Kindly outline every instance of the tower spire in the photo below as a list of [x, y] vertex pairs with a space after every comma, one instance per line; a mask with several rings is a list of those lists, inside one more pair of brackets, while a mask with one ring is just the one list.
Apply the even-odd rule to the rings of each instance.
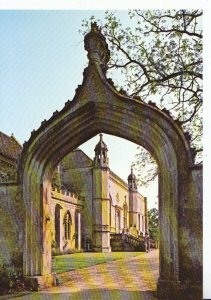
[[131, 165], [131, 175], [133, 175], [133, 165]]
[[134, 191], [138, 190], [137, 189], [137, 180], [135, 174], [133, 172], [133, 163], [131, 166], [131, 172], [129, 176], [128, 177], [128, 184], [129, 190]]
[[95, 152], [94, 164], [95, 166], [104, 167], [108, 167], [108, 159], [107, 154], [108, 150], [107, 146], [103, 140], [103, 135], [104, 134], [100, 133], [100, 140], [97, 145], [96, 145], [94, 150]]

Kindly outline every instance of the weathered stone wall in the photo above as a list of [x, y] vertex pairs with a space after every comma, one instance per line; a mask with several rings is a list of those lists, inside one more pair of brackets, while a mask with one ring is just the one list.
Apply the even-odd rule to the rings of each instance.
[[145, 216], [146, 218], [145, 203], [144, 197], [137, 192], [138, 191], [132, 192], [131, 190], [129, 197], [129, 203], [130, 201], [129, 210], [129, 219], [130, 227], [135, 225], [135, 226], [138, 231], [140, 235], [141, 232], [144, 236], [145, 234], [146, 229], [145, 227], [146, 223]]
[[[120, 211], [120, 233], [121, 233], [124, 227], [124, 215], [123, 206], [126, 200], [127, 207], [129, 208], [129, 201], [127, 185], [124, 184], [117, 178], [111, 173], [109, 179], [109, 192], [111, 199], [111, 232], [116, 232], [116, 207], [118, 207]], [[127, 217], [127, 224], [129, 227], [129, 214]]]
[[23, 218], [23, 211], [22, 202], [20, 198], [20, 192], [18, 186], [14, 184], [0, 184], [0, 264], [5, 263], [9, 263], [14, 254], [18, 252], [22, 252], [23, 240], [23, 231], [24, 227]]
[[[93, 192], [94, 187], [93, 184], [93, 161], [82, 152], [81, 150], [77, 149], [69, 154], [62, 160], [61, 167], [61, 184], [63, 184], [71, 191], [73, 191], [79, 195], [84, 198], [84, 208], [82, 216], [82, 233], [84, 243], [87, 238], [92, 240], [92, 234], [93, 230], [92, 226], [93, 220], [93, 210], [92, 206]], [[124, 212], [123, 207], [126, 200], [128, 210], [127, 217], [127, 227], [129, 230], [129, 196], [127, 183], [124, 182], [124, 181], [111, 171], [109, 173], [109, 193], [111, 200], [111, 232], [116, 232], [116, 211], [118, 207], [120, 214], [120, 232], [122, 232], [124, 225]], [[145, 224], [145, 210], [144, 197], [137, 193], [136, 192], [135, 207], [135, 215], [136, 221], [135, 221], [138, 230], [139, 223], [138, 214], [140, 214], [140, 231], [144, 232], [142, 229], [142, 220]], [[102, 171], [99, 169], [100, 175]]]
[[82, 151], [76, 150], [67, 155], [62, 162], [62, 169], [61, 180], [69, 190], [74, 192], [81, 197], [84, 201], [83, 200], [84, 205], [81, 222], [82, 242], [82, 247], [84, 248], [86, 247], [85, 243], [87, 239], [92, 240], [92, 230], [93, 232], [92, 223], [92, 208], [93, 188], [92, 181], [93, 183], [92, 160], [87, 157]]
[[[120, 224], [120, 233], [121, 233], [124, 227], [124, 211], [123, 209], [125, 201], [127, 205], [127, 228], [129, 229], [130, 226], [129, 221], [129, 213], [130, 209], [129, 200], [129, 194], [128, 190], [127, 185], [128, 184], [124, 183], [111, 173], [110, 175], [109, 182], [109, 192], [112, 200], [111, 203], [112, 207], [111, 208], [111, 232], [116, 232], [115, 227], [116, 229], [116, 207], [119, 207], [120, 211], [120, 215], [121, 219]], [[133, 194], [135, 195], [134, 203], [136, 204], [133, 206], [134, 218], [137, 230], [143, 232], [141, 233], [145, 234], [145, 230], [144, 230], [142, 230], [142, 220], [144, 225], [143, 224], [144, 229], [145, 229], [145, 204], [144, 197], [137, 192]], [[140, 224], [139, 223], [139, 219], [138, 215], [140, 215]], [[143, 220], [142, 218], [143, 215]]]
[[[61, 191], [52, 191], [51, 212], [51, 227], [52, 241], [56, 242], [55, 223], [55, 215], [56, 205], [58, 205], [60, 209], [60, 245], [56, 245], [57, 251], [59, 247], [61, 253], [66, 253], [70, 251], [74, 251], [76, 248], [77, 243], [76, 238], [77, 240], [76, 231], [77, 231], [76, 226], [76, 213], [78, 210], [82, 211], [83, 209], [83, 201], [79, 200], [74, 194], [68, 194]], [[67, 240], [65, 239], [64, 220], [65, 215], [69, 210], [71, 217], [70, 235], [70, 239]]]
[[16, 181], [17, 177], [17, 171], [16, 167], [14, 163], [11, 163], [11, 160], [10, 160], [6, 158], [0, 154], [0, 183], [12, 182]]
[[191, 281], [191, 286], [195, 285], [197, 291], [197, 287], [199, 287], [202, 279], [202, 246], [203, 242], [202, 213], [202, 201], [203, 197], [202, 184], [202, 166], [194, 166], [191, 171], [188, 179], [185, 186], [189, 189], [189, 198], [186, 198], [181, 201], [180, 210], [179, 222], [180, 228], [179, 232], [180, 252], [180, 279], [184, 284], [184, 288], [188, 288], [187, 287]]

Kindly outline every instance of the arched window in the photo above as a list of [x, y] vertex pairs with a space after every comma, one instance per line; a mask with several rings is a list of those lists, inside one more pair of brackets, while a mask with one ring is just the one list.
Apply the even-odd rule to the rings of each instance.
[[142, 230], [144, 233], [145, 229], [145, 223], [144, 216], [142, 216]]
[[120, 233], [120, 226], [121, 214], [119, 209], [117, 207], [116, 210], [116, 233]]
[[55, 209], [55, 234], [56, 248], [57, 246], [60, 250], [60, 229], [61, 231], [60, 226], [60, 210], [63, 208], [58, 204], [56, 204]]
[[128, 228], [127, 227], [127, 218], [128, 210], [126, 202], [125, 202], [123, 206], [123, 210], [124, 214], [123, 213], [124, 225], [124, 229]]
[[71, 233], [70, 235], [71, 231], [71, 223], [72, 225], [71, 215], [69, 211], [67, 212], [66, 213], [64, 217], [64, 231], [65, 239], [68, 240], [70, 239]]
[[[109, 214], [109, 224], [111, 228], [111, 223], [112, 211], [111, 213], [112, 205], [112, 198], [110, 194], [109, 193], [110, 201]], [[110, 230], [111, 230], [111, 229], [110, 228]]]

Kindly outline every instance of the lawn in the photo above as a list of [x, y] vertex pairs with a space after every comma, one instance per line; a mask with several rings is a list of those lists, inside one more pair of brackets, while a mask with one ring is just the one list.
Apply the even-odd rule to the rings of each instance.
[[137, 256], [139, 255], [143, 255], [143, 252], [112, 252], [110, 253], [78, 253], [65, 255], [55, 256], [52, 259], [52, 271], [58, 273], [60, 273], [73, 270], [85, 268], [93, 265], [105, 263], [111, 261]]

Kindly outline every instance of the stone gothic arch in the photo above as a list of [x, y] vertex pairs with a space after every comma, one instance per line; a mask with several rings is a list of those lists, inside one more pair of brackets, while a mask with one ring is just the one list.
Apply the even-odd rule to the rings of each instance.
[[[138, 99], [131, 98], [117, 91], [111, 80], [106, 78], [106, 68], [109, 57], [109, 51], [105, 39], [96, 24], [92, 24], [92, 29], [85, 37], [85, 48], [88, 52], [89, 64], [84, 71], [84, 77], [82, 85], [78, 87], [73, 100], [66, 102], [64, 107], [60, 112], [56, 111], [48, 121], [43, 121], [39, 129], [32, 132], [30, 139], [24, 145], [20, 166], [19, 179], [22, 189], [25, 212], [25, 236], [23, 262], [24, 275], [38, 281], [41, 287], [48, 283], [52, 283], [51, 266], [50, 206], [51, 190], [51, 177], [54, 169], [64, 156], [97, 134], [102, 132], [124, 138], [146, 148], [155, 158], [159, 167], [159, 201], [161, 234], [160, 251], [160, 273], [158, 288], [160, 295], [176, 293], [181, 286], [181, 282], [188, 280], [196, 285], [197, 279], [190, 276], [190, 268], [194, 269], [196, 265], [200, 266], [200, 253], [201, 249], [200, 232], [195, 232], [195, 226], [190, 216], [194, 215], [198, 221], [199, 228], [201, 219], [198, 215], [200, 211], [200, 199], [194, 179], [193, 172], [197, 172], [193, 162], [192, 151], [189, 144], [188, 136], [184, 134], [179, 123], [173, 120], [167, 110], [160, 110], [152, 103], [147, 104]], [[192, 256], [188, 241], [193, 241], [197, 244], [194, 249], [198, 251], [199, 255]]]

